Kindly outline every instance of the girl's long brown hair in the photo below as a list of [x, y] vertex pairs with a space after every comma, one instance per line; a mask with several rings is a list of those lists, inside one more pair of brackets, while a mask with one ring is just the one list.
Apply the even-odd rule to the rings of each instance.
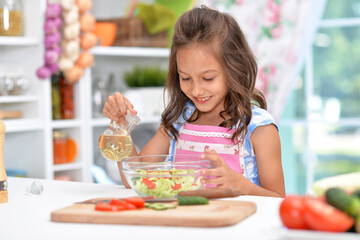
[[[257, 66], [255, 58], [248, 44], [242, 31], [234, 18], [228, 14], [224, 13], [203, 6], [200, 8], [195, 8], [184, 13], [175, 24], [169, 61], [169, 66], [167, 79], [165, 89], [169, 98], [169, 103], [162, 114], [162, 124], [177, 140], [178, 132], [173, 125], [181, 115], [184, 107], [189, 98], [181, 91], [176, 59], [176, 55], [179, 49], [185, 46], [196, 44], [200, 46], [208, 47], [214, 51], [218, 61], [222, 64], [226, 77], [227, 84], [229, 90], [224, 102], [225, 106], [225, 110], [219, 114], [224, 120], [219, 126], [230, 127], [239, 123], [235, 132], [232, 137], [233, 142], [238, 136], [245, 136], [247, 132], [247, 127], [252, 117], [251, 106], [255, 104], [264, 109], [267, 109], [266, 101], [262, 93], [255, 88], [256, 77], [257, 73]], [[199, 117], [201, 113], [196, 109], [193, 115]], [[225, 120], [224, 114], [225, 112], [229, 117]]]

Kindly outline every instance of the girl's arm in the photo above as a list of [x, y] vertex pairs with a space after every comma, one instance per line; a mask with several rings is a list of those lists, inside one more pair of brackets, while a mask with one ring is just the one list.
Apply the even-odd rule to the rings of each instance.
[[217, 184], [217, 188], [229, 188], [238, 191], [239, 189], [243, 195], [255, 195], [277, 197], [284, 197], [285, 193], [284, 180], [281, 161], [281, 149], [279, 136], [276, 127], [273, 125], [267, 125], [265, 126], [257, 127], [252, 134], [251, 141], [255, 154], [257, 163], [259, 178], [261, 187], [253, 183], [238, 173], [231, 169], [219, 155], [214, 151], [205, 151], [205, 155], [200, 156], [204, 159], [208, 159], [212, 161], [215, 169], [208, 169], [203, 171], [202, 174], [205, 175], [216, 176], [216, 179], [208, 179], [204, 180], [204, 184]]
[[[145, 155], [163, 155], [168, 154], [169, 149], [170, 145], [170, 140], [169, 136], [163, 126], [162, 124], [157, 131], [154, 136], [143, 148], [140, 153], [141, 154], [138, 154], [134, 144], [132, 156]], [[122, 172], [121, 162], [118, 162], [118, 166], [122, 181], [126, 188], [130, 188], [130, 186], [126, 180], [123, 171]]]
[[285, 197], [285, 189], [284, 178], [281, 159], [281, 146], [279, 134], [274, 124], [270, 124], [272, 125], [268, 125], [257, 127], [253, 132], [250, 140], [253, 147], [256, 158], [257, 164], [260, 183], [261, 187], [254, 184], [254, 186], [248, 185], [248, 194], [256, 195], [260, 195], [280, 197]]

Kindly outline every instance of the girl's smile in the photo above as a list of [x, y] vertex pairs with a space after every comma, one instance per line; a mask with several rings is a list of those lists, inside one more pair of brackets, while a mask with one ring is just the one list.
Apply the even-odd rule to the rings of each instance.
[[209, 101], [211, 97], [206, 97], [198, 98], [194, 97], [195, 101], [201, 103], [199, 104], [203, 104], [208, 102], [208, 99]]

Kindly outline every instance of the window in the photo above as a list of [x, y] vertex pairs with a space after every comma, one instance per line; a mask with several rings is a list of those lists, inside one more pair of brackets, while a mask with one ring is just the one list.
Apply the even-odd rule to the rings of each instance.
[[348, 0], [344, 1], [328, 0], [326, 8], [312, 47], [307, 57], [302, 74], [298, 77], [296, 84], [282, 117], [279, 127], [282, 144], [282, 154], [287, 194], [293, 193], [304, 194], [310, 187], [313, 181], [329, 176], [356, 171], [360, 171], [360, 0]]

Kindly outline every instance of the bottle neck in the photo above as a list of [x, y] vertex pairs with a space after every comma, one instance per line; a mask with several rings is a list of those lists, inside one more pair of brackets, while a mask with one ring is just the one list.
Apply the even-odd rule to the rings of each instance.
[[116, 132], [124, 132], [128, 135], [130, 135], [131, 132], [135, 126], [135, 124], [132, 124], [125, 120], [124, 119], [124, 123], [123, 121], [119, 126], [118, 122], [114, 121], [111, 121], [110, 126], [111, 129]]

